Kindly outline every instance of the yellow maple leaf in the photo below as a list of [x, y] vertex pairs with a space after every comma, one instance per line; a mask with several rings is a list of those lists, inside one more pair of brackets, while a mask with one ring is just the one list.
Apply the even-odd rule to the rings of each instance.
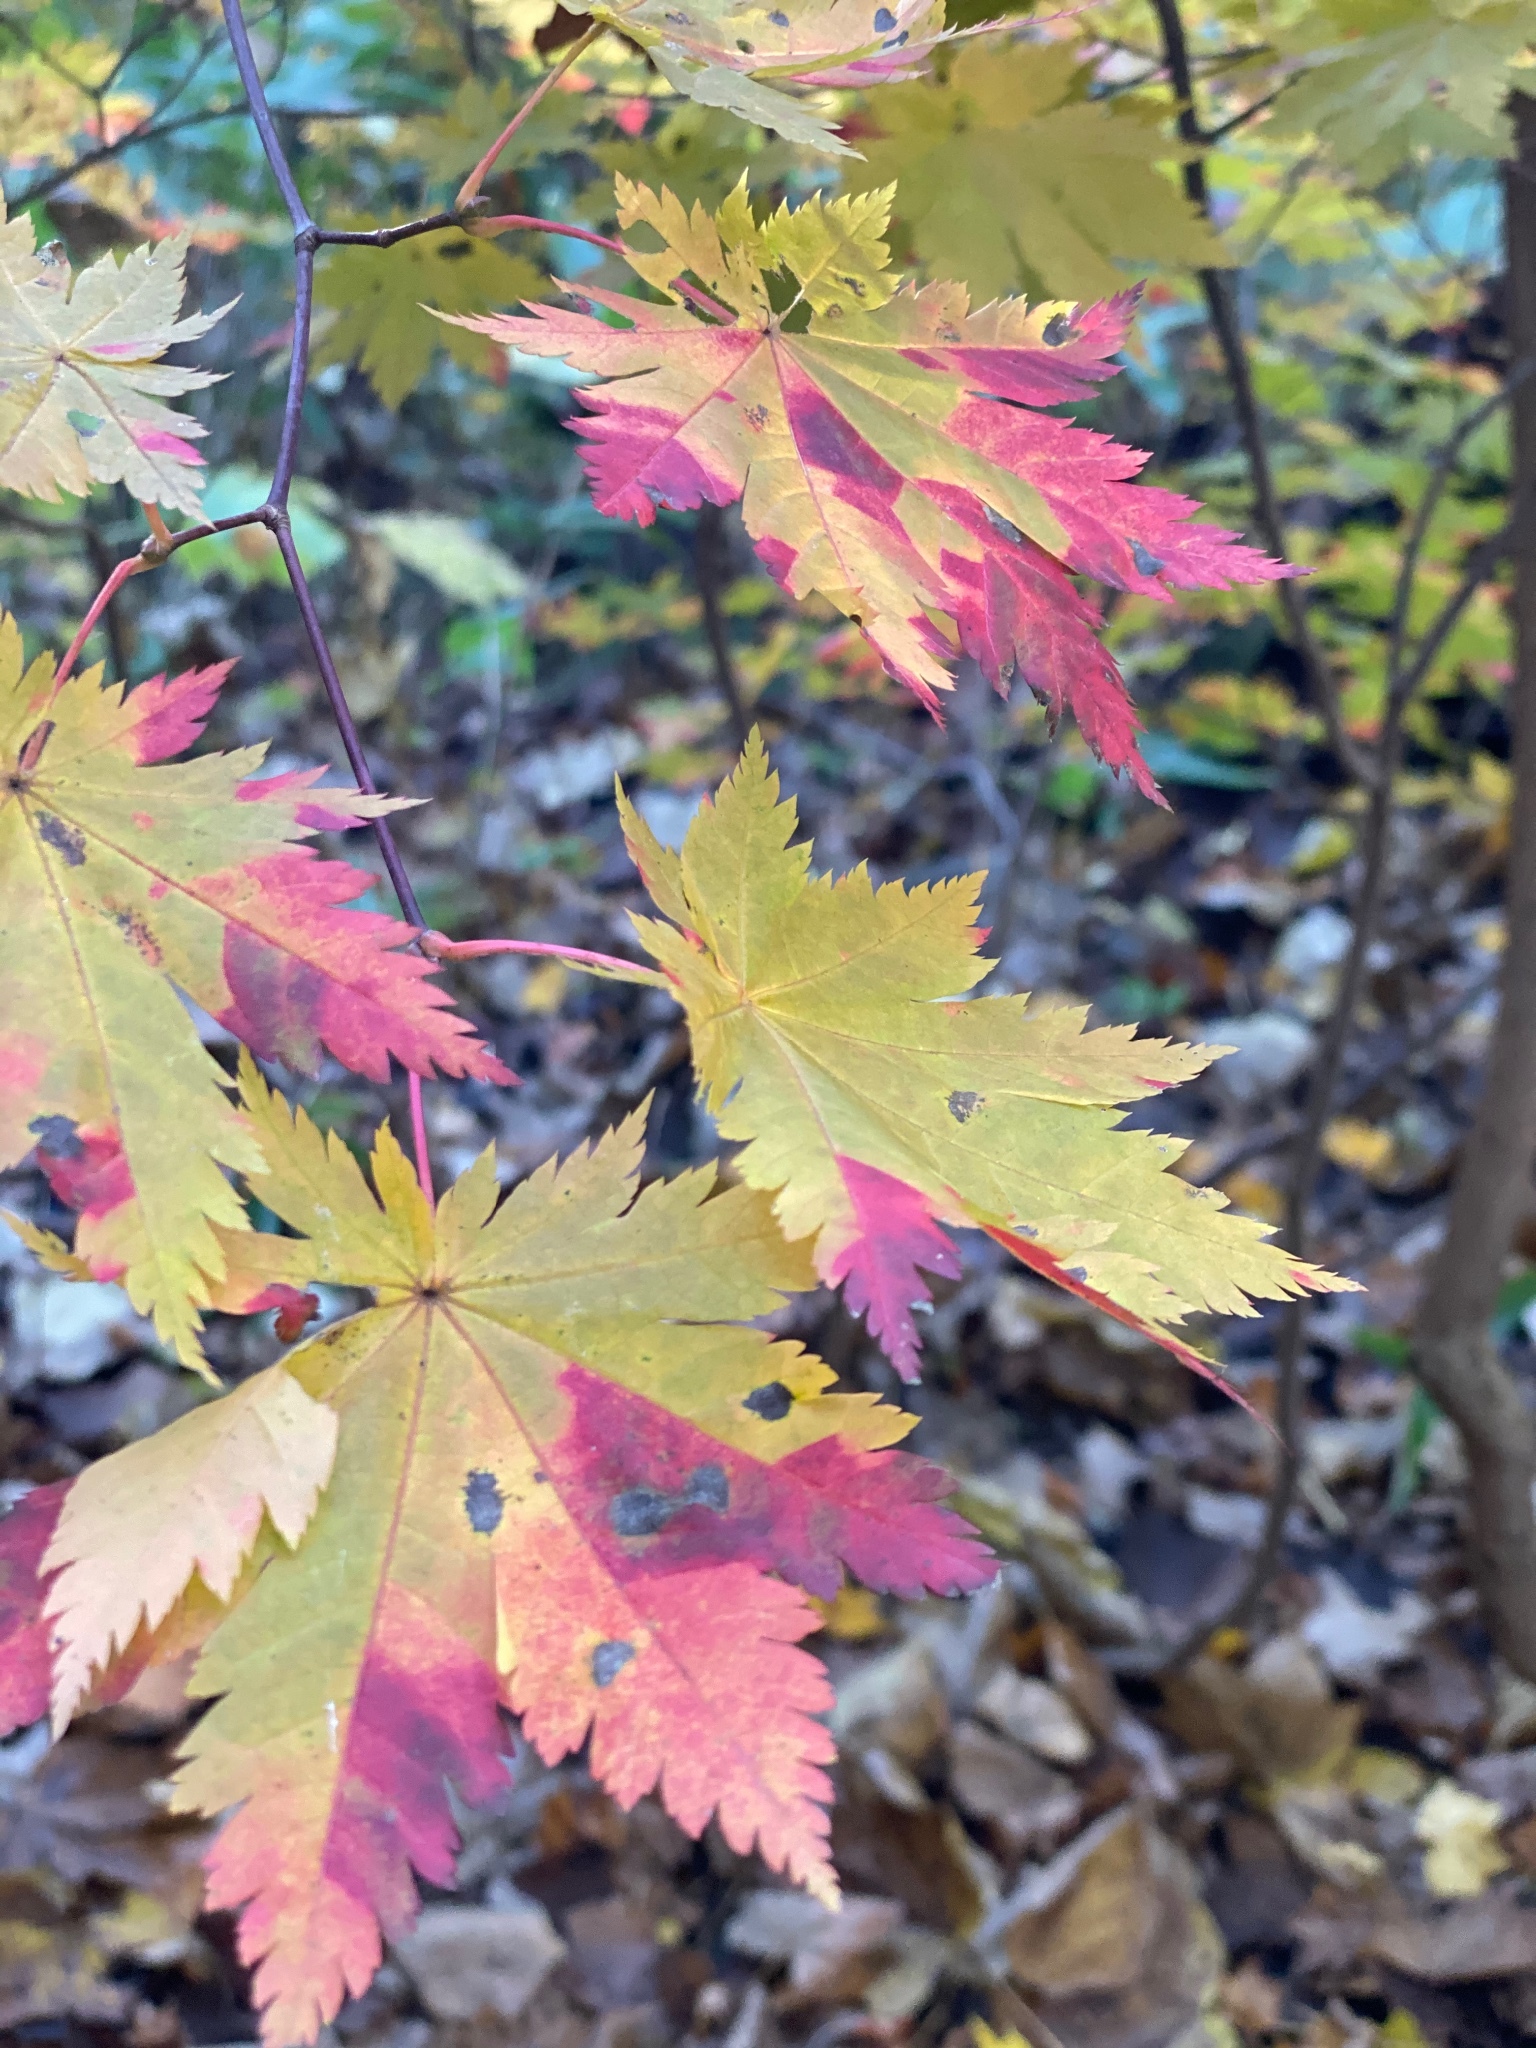
[[810, 847], [789, 845], [797, 821], [755, 733], [735, 773], [696, 814], [679, 854], [664, 849], [620, 792], [626, 840], [663, 920], [635, 918], [639, 939], [671, 979], [687, 1013], [701, 1089], [724, 1137], [745, 1142], [737, 1165], [749, 1185], [776, 1192], [776, 1211], [788, 1237], [814, 1236], [817, 1269], [828, 1284], [842, 1283], [903, 1376], [916, 1377], [919, 1342], [912, 1312], [929, 1298], [919, 1270], [957, 1275], [956, 1250], [940, 1225], [982, 1227], [1027, 1264], [1208, 1372], [1176, 1327], [1193, 1314], [1254, 1315], [1253, 1300], [1353, 1287], [1270, 1244], [1266, 1226], [1231, 1211], [1219, 1191], [1189, 1185], [1168, 1171], [1186, 1147], [1179, 1140], [1118, 1128], [1121, 1106], [1197, 1074], [1220, 1049], [1138, 1038], [1130, 1027], [1085, 1031], [1085, 1009], [1030, 1011], [1021, 995], [965, 999], [987, 972], [976, 929], [980, 875], [909, 889], [898, 881], [876, 889], [863, 866], [836, 880], [809, 875]]
[[108, 254], [75, 278], [60, 250], [35, 251], [30, 220], [24, 217], [0, 225], [0, 486], [56, 502], [62, 492], [84, 496], [93, 484], [122, 483], [137, 499], [197, 514], [201, 458], [191, 444], [207, 432], [200, 423], [160, 402], [218, 382], [213, 373], [167, 365], [161, 359], [169, 348], [202, 337], [230, 308], [181, 318], [186, 242], [183, 237], [135, 250], [120, 263]]

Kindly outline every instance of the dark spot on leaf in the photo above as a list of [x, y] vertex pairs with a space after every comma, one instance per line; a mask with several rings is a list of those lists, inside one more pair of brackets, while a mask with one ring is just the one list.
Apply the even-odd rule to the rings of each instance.
[[162, 948], [141, 912], [129, 907], [118, 907], [109, 911], [111, 922], [149, 965], [159, 967], [163, 959]]
[[782, 1419], [788, 1414], [793, 1404], [793, 1397], [788, 1389], [782, 1382], [775, 1380], [758, 1387], [745, 1397], [744, 1406], [763, 1419], [771, 1421]]
[[881, 46], [886, 50], [901, 48], [909, 39], [909, 32], [904, 30], [900, 34], [891, 38]]
[[82, 438], [89, 438], [101, 430], [104, 423], [101, 417], [72, 407], [67, 413], [68, 422]]
[[1022, 544], [1026, 537], [1019, 528], [989, 505], [985, 505], [984, 510], [987, 521], [994, 531], [1016, 544]]
[[712, 1463], [699, 1466], [691, 1476], [683, 1498], [687, 1504], [707, 1507], [718, 1513], [725, 1513], [729, 1506], [729, 1481], [722, 1466]]
[[1077, 1266], [1064, 1269], [1065, 1277], [1080, 1284], [1086, 1284], [1088, 1277], [1086, 1267]]
[[39, 1149], [59, 1160], [79, 1159], [85, 1155], [85, 1147], [78, 1135], [78, 1124], [73, 1118], [60, 1114], [48, 1114], [33, 1119], [28, 1126], [29, 1133], [36, 1139]]
[[469, 1471], [463, 1489], [464, 1508], [471, 1527], [476, 1534], [489, 1535], [495, 1531], [503, 1518], [504, 1497], [494, 1473], [483, 1469]]
[[1143, 575], [1150, 576], [1157, 574], [1165, 565], [1163, 560], [1150, 552], [1139, 540], [1133, 539], [1130, 544], [1133, 557], [1138, 571]]
[[973, 1091], [955, 1090], [948, 1096], [948, 1111], [956, 1121], [963, 1124], [984, 1104], [984, 1098], [980, 1093]]
[[1073, 337], [1074, 331], [1072, 319], [1069, 314], [1059, 312], [1051, 316], [1045, 324], [1042, 333], [1042, 338], [1046, 346], [1054, 348], [1062, 346]]
[[608, 1687], [635, 1655], [634, 1645], [622, 1640], [610, 1640], [599, 1644], [592, 1653], [591, 1669], [594, 1682], [599, 1688]]
[[877, 33], [885, 33], [895, 28], [896, 24], [896, 16], [887, 8], [883, 6], [877, 9], [873, 18], [873, 26]]
[[749, 42], [744, 39], [738, 38], [736, 42], [736, 46], [739, 51], [745, 54], [752, 54], [754, 51], [754, 46]]
[[86, 841], [80, 830], [49, 813], [39, 812], [38, 829], [43, 839], [60, 853], [68, 866], [77, 867], [84, 864], [86, 857]]
[[609, 1519], [616, 1534], [626, 1537], [648, 1536], [659, 1532], [678, 1510], [678, 1504], [671, 1495], [652, 1488], [636, 1487], [627, 1490], [615, 1498], [610, 1507]]
[[776, 10], [771, 13], [769, 18], [773, 25], [780, 28], [787, 28], [789, 24], [789, 16], [781, 10]]
[[613, 1500], [608, 1514], [614, 1533], [624, 1537], [641, 1537], [657, 1534], [677, 1515], [696, 1505], [724, 1513], [729, 1505], [729, 1481], [721, 1465], [709, 1464], [698, 1467], [682, 1490], [675, 1494], [654, 1488], [639, 1486], [627, 1489]]

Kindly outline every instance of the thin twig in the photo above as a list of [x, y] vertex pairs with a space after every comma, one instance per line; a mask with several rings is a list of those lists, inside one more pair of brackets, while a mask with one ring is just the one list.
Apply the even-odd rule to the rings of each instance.
[[[1198, 276], [1231, 391], [1234, 410], [1250, 473], [1255, 524], [1267, 551], [1278, 560], [1289, 561], [1283, 517], [1230, 273], [1216, 268], [1202, 268]], [[1190, 153], [1181, 170], [1186, 197], [1208, 222], [1212, 213], [1203, 157], [1209, 139], [1202, 128], [1194, 98], [1194, 80], [1179, 0], [1151, 0], [1162, 34], [1165, 64], [1177, 103], [1177, 131]], [[1323, 717], [1331, 748], [1342, 765], [1358, 779], [1366, 779], [1358, 751], [1343, 724], [1334, 680], [1326, 657], [1312, 629], [1305, 599], [1298, 585], [1289, 578], [1277, 584], [1278, 598], [1312, 698]]]
[[480, 194], [482, 183], [518, 129], [567, 71], [606, 30], [606, 24], [596, 21], [578, 40], [571, 45], [514, 114], [511, 120], [467, 176], [456, 197], [455, 207], [462, 211], [472, 205]]
[[1433, 517], [1467, 443], [1486, 421], [1506, 406], [1536, 368], [1536, 356], [1528, 356], [1511, 367], [1500, 388], [1463, 418], [1435, 460], [1405, 545], [1396, 586], [1389, 633], [1388, 674], [1397, 675], [1402, 665], [1411, 600], [1418, 564]]
[[727, 534], [720, 508], [706, 500], [700, 507], [695, 528], [694, 566], [716, 685], [725, 704], [738, 748], [745, 748], [751, 727], [751, 716], [734, 658], [728, 622], [721, 601], [721, 587], [727, 571]]
[[[1365, 981], [1386, 890], [1390, 836], [1407, 709], [1473, 595], [1510, 546], [1513, 522], [1472, 551], [1457, 589], [1444, 602], [1410, 662], [1399, 661], [1390, 674], [1362, 842], [1364, 869], [1352, 906], [1352, 931], [1323, 1039], [1311, 1067], [1306, 1100], [1295, 1145], [1280, 1240], [1298, 1258], [1305, 1252], [1308, 1212], [1324, 1158], [1323, 1145]], [[1201, 1615], [1159, 1661], [1159, 1669], [1175, 1669], [1193, 1657], [1217, 1630], [1250, 1622], [1278, 1566], [1301, 1469], [1302, 1360], [1305, 1344], [1309, 1302], [1303, 1294], [1287, 1305], [1276, 1350], [1277, 1426], [1281, 1458], [1270, 1490], [1263, 1533], [1245, 1575], [1219, 1613]]]
[[317, 246], [368, 246], [383, 249], [389, 248], [402, 241], [427, 233], [463, 227], [466, 208], [454, 208], [393, 226], [371, 230], [339, 230], [316, 228], [314, 239]]

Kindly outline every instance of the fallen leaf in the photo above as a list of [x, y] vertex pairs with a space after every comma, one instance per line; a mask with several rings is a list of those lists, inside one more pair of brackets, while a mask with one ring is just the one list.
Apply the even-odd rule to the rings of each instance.
[[1510, 1860], [1497, 1836], [1503, 1812], [1498, 1802], [1463, 1790], [1447, 1777], [1438, 1780], [1423, 1800], [1414, 1816], [1414, 1834], [1425, 1846], [1422, 1868], [1425, 1885], [1434, 1896], [1445, 1899], [1478, 1897], [1484, 1892], [1491, 1878], [1510, 1867]]
[[488, 2018], [505, 2023], [517, 2019], [566, 1950], [543, 1907], [529, 1899], [512, 1906], [482, 1907], [449, 1904], [428, 1906], [420, 1914], [413, 1929], [394, 1940], [393, 1953], [411, 1979], [432, 2019], [444, 2022], [466, 2022]]

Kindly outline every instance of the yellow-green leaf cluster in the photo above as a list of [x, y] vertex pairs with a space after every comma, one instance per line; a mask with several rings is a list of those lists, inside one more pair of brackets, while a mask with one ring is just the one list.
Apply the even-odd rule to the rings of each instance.
[[356, 361], [386, 405], [395, 409], [423, 381], [438, 347], [446, 347], [471, 369], [485, 371], [495, 360], [490, 344], [465, 329], [443, 326], [422, 309], [426, 305], [457, 313], [478, 312], [488, 305], [541, 297], [547, 289], [546, 279], [526, 258], [504, 251], [491, 241], [452, 230], [408, 239], [387, 250], [355, 245], [330, 248], [316, 271], [316, 302], [331, 317], [318, 336], [312, 359], [315, 367]]
[[975, 44], [956, 56], [945, 77], [887, 87], [869, 101], [869, 118], [880, 134], [860, 142], [866, 163], [848, 174], [852, 184], [901, 180], [897, 219], [916, 253], [934, 274], [967, 282], [976, 301], [1012, 292], [1075, 299], [1107, 296], [1124, 287], [1136, 266], [1217, 267], [1229, 261], [1220, 240], [1185, 199], [1168, 168], [1179, 160], [1166, 94], [1159, 105], [1133, 95], [1104, 100], [1086, 95], [1091, 78], [1071, 46]]

